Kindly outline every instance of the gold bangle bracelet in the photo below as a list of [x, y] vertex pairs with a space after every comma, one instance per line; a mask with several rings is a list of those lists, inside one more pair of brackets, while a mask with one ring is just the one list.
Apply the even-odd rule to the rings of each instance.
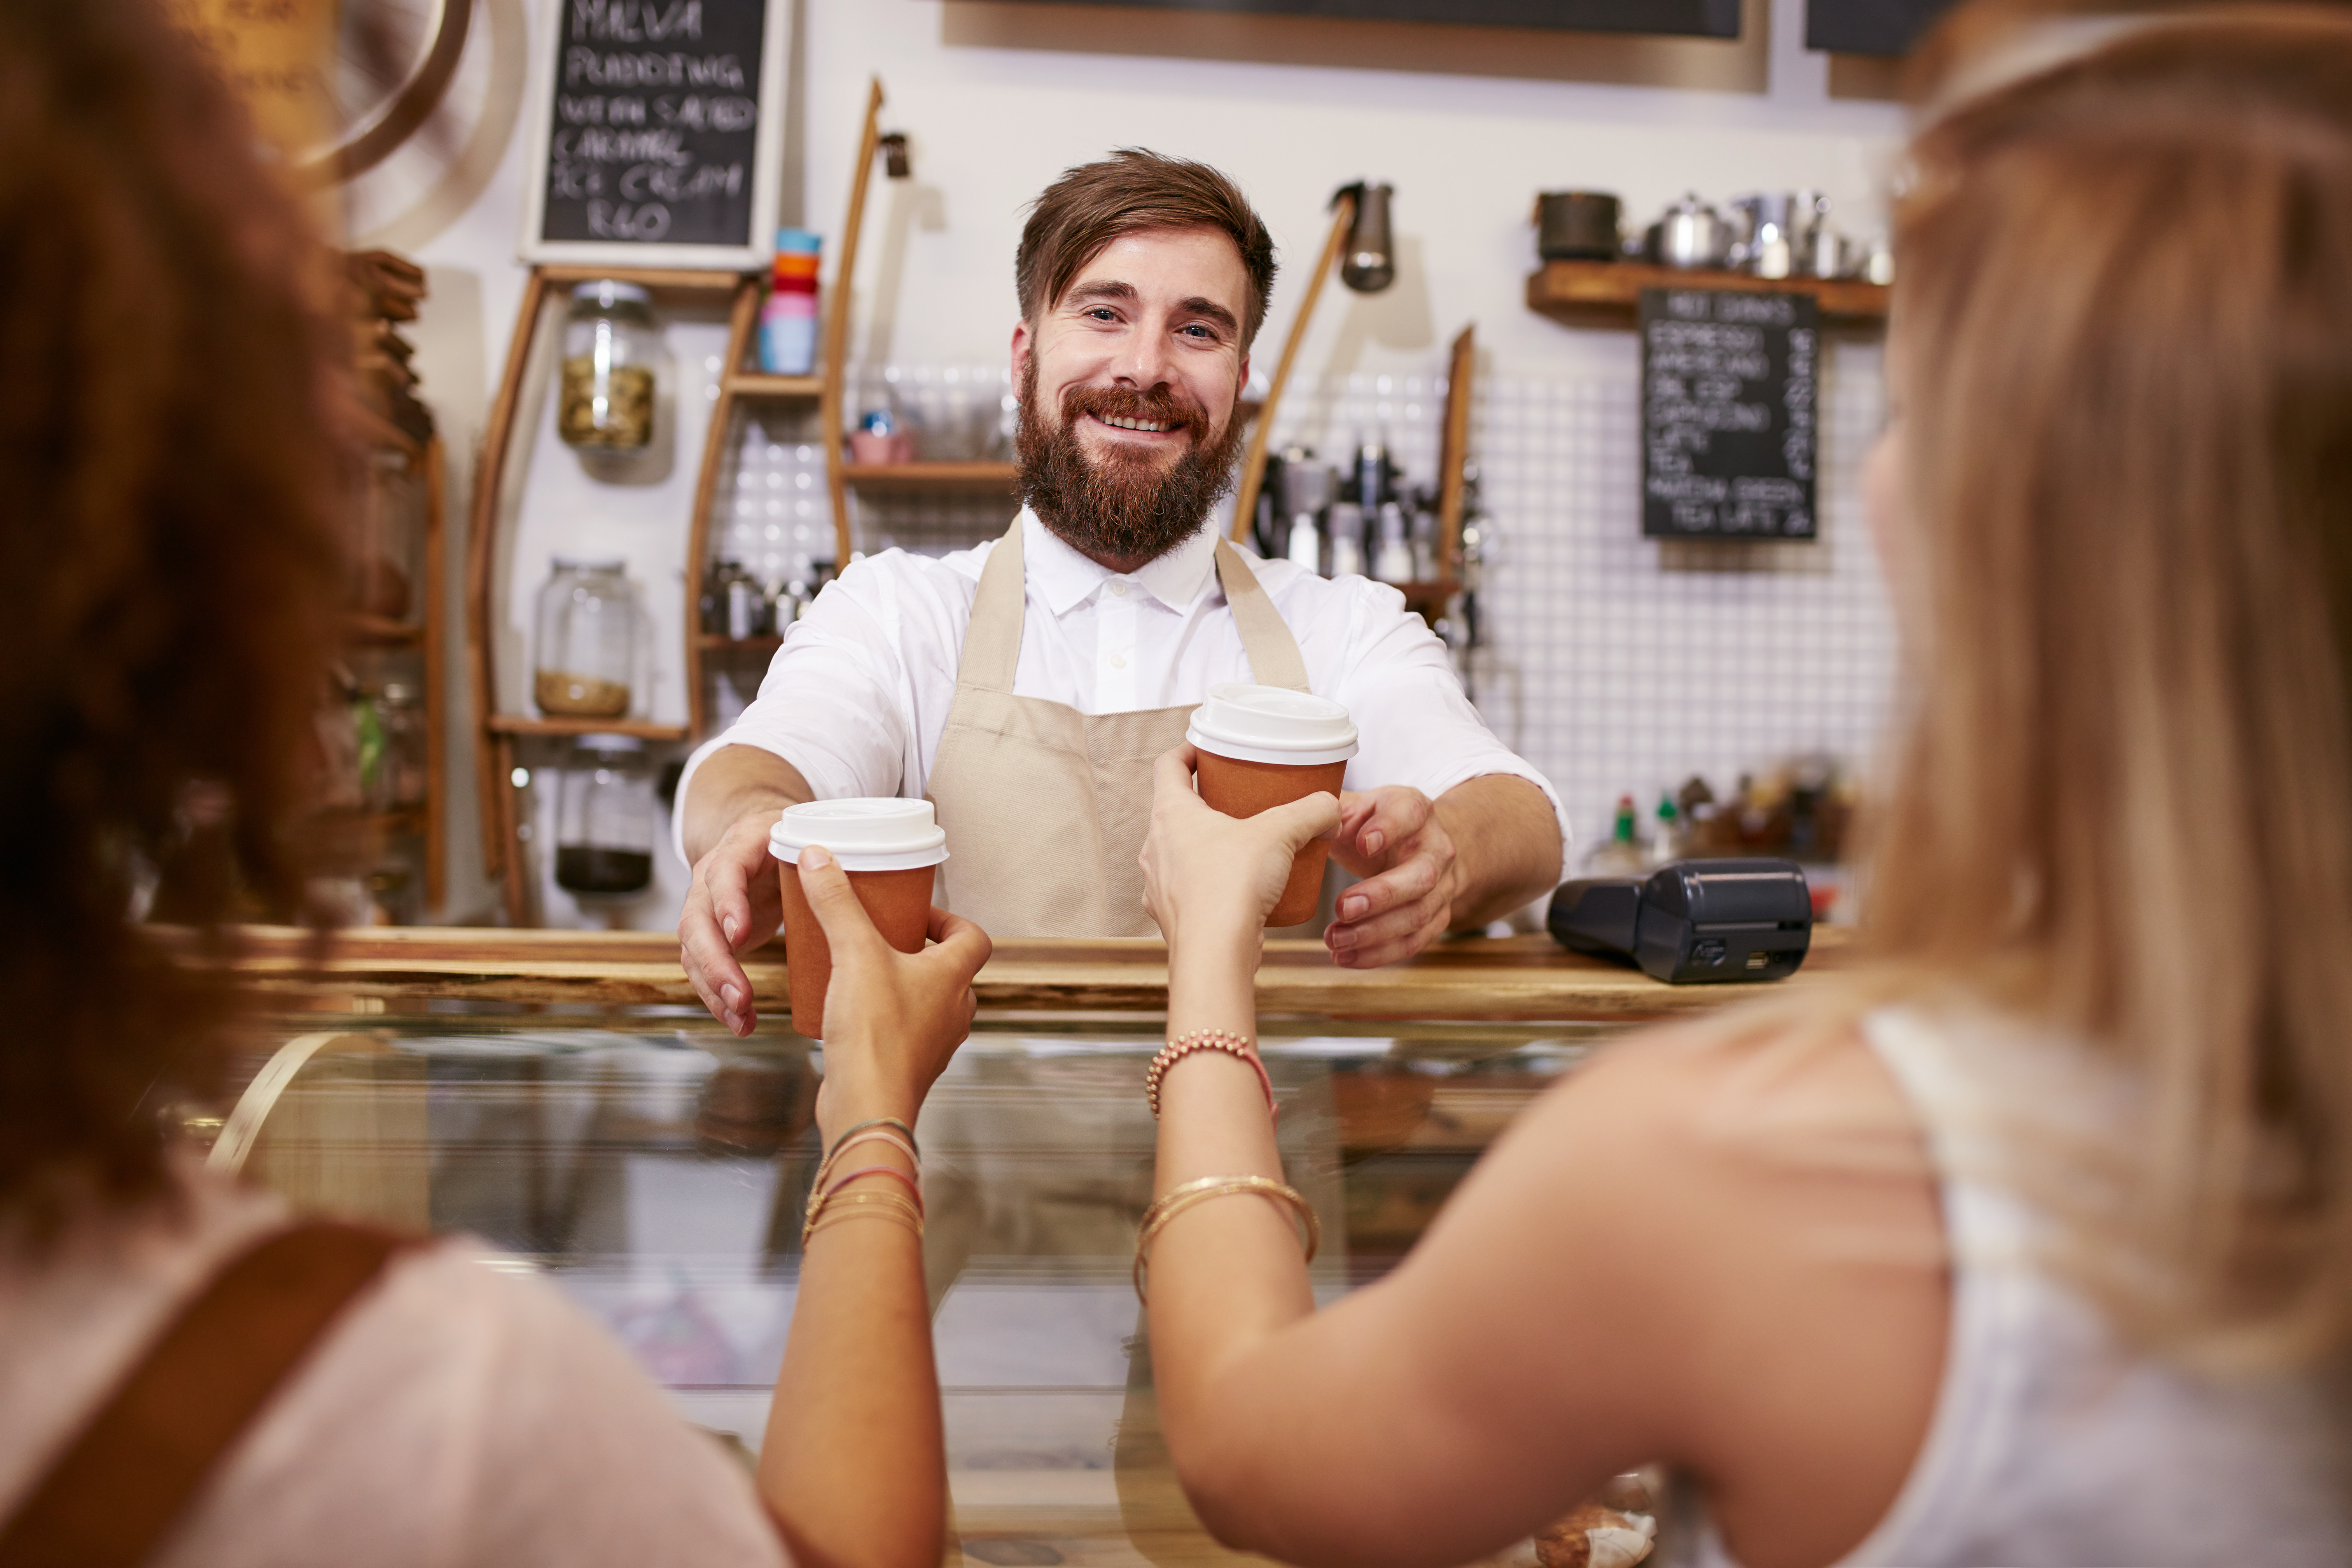
[[887, 1219], [906, 1226], [919, 1240], [925, 1235], [923, 1222], [906, 1209], [854, 1207], [831, 1214], [824, 1222], [810, 1227], [803, 1242], [825, 1228], [859, 1218]]
[[1174, 1187], [1150, 1206], [1141, 1222], [1131, 1276], [1139, 1300], [1148, 1305], [1146, 1272], [1149, 1247], [1159, 1234], [1178, 1215], [1200, 1204], [1229, 1194], [1254, 1194], [1290, 1206], [1303, 1222], [1305, 1260], [1311, 1263], [1319, 1248], [1319, 1223], [1311, 1205], [1297, 1190], [1276, 1179], [1254, 1174], [1202, 1178]]
[[827, 1215], [840, 1215], [878, 1207], [902, 1212], [920, 1230], [923, 1218], [921, 1211], [907, 1199], [887, 1192], [862, 1191], [830, 1194], [807, 1215], [802, 1235], [804, 1243]]

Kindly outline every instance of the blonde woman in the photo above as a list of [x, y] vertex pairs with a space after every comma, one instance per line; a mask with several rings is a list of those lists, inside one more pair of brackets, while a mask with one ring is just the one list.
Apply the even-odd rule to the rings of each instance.
[[1184, 752], [1163, 760], [1146, 866], [1150, 901], [1172, 946], [1170, 1064], [1160, 1082], [1159, 1193], [1187, 1201], [1149, 1238], [1149, 1322], [1168, 1440], [1190, 1498], [1221, 1540], [1296, 1563], [1439, 1564], [1477, 1559], [1565, 1512], [1616, 1470], [1662, 1460], [1694, 1480], [1710, 1521], [1702, 1559], [1747, 1566], [2352, 1562], [2345, 1356], [2352, 1307], [2352, 37], [2342, 13], [2242, 10], [2147, 27], [1949, 111], [1919, 136], [1901, 217], [1891, 420], [1868, 479], [1910, 677], [1870, 865], [1871, 973], [1615, 1048], [1538, 1104], [1477, 1169], [1415, 1252], [1386, 1279], [1316, 1312], [1252, 1058], [1200, 1032], [1250, 1036], [1259, 924], [1294, 847], [1334, 826], [1328, 796], [1236, 823], [1201, 805]]

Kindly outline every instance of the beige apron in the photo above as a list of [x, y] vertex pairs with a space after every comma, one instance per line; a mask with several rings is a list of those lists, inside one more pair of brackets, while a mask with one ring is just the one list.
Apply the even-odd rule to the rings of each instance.
[[[1089, 716], [1066, 704], [1013, 694], [1026, 606], [1022, 521], [1018, 517], [985, 562], [967, 629], [954, 698], [927, 785], [951, 853], [941, 868], [939, 902], [999, 937], [1112, 937], [1158, 934], [1144, 908], [1139, 857], [1150, 816], [1153, 762], [1184, 739], [1193, 705]], [[1216, 569], [1255, 678], [1260, 683], [1307, 690], [1304, 663], [1295, 639], [1245, 560], [1222, 537], [1215, 546]]]

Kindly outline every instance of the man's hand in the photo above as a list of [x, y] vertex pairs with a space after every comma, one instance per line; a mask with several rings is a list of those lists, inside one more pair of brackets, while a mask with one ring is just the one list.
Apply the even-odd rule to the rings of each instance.
[[1466, 888], [1454, 842], [1429, 797], [1408, 786], [1386, 786], [1370, 792], [1342, 794], [1339, 828], [1332, 854], [1348, 871], [1366, 880], [1342, 890], [1325, 940], [1338, 965], [1371, 968], [1412, 956], [1449, 929], [1455, 903]]
[[769, 833], [782, 813], [780, 809], [750, 813], [735, 820], [715, 846], [696, 863], [678, 925], [682, 964], [698, 994], [714, 1016], [738, 1037], [749, 1036], [756, 1021], [751, 985], [736, 955], [770, 940], [782, 921], [778, 866], [768, 851]]

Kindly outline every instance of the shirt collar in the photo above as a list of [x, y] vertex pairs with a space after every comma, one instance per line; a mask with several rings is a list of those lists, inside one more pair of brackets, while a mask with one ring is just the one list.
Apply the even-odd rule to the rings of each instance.
[[1215, 537], [1205, 524], [1174, 547], [1131, 574], [1113, 574], [1059, 538], [1025, 505], [1022, 512], [1024, 565], [1028, 589], [1040, 595], [1053, 614], [1060, 616], [1101, 590], [1114, 576], [1124, 575], [1170, 608], [1181, 612], [1189, 609], [1197, 599], [1210, 574], [1214, 559]]

